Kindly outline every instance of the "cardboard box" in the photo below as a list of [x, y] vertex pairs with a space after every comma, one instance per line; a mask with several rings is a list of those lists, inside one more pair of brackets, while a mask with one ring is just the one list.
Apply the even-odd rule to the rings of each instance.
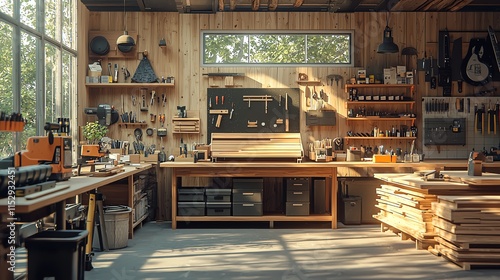
[[86, 76], [86, 83], [88, 84], [95, 83], [99, 83], [99, 78], [98, 76], [94, 77], [90, 76]]
[[113, 154], [118, 154], [122, 155], [123, 154], [123, 150], [121, 149], [109, 149], [109, 152]]
[[89, 76], [92, 77], [97, 77], [101, 76], [102, 71], [102, 67], [101, 66], [98, 62], [94, 62], [93, 64], [89, 64]]
[[405, 77], [406, 73], [406, 66], [397, 66], [396, 68], [396, 72], [397, 76], [401, 77]]
[[384, 84], [397, 84], [397, 79], [396, 68], [392, 67], [393, 68], [384, 68]]
[[141, 157], [140, 159], [141, 155], [139, 154], [131, 154], [129, 155], [130, 163], [132, 164], [136, 164], [140, 163]]
[[145, 155], [141, 154], [140, 157], [141, 157], [140, 160], [142, 162], [158, 162], [158, 154], [154, 153], [156, 154], [150, 154], [146, 157]]

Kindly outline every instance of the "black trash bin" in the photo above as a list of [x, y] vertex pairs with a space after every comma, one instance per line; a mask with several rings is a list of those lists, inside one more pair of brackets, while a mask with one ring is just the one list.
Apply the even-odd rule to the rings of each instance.
[[57, 231], [45, 231], [37, 233], [29, 237], [25, 241], [25, 246], [28, 251], [28, 280], [44, 279], [46, 277], [52, 277], [56, 280], [84, 280], [85, 256], [85, 249], [87, 241], [88, 230], [59, 230]]

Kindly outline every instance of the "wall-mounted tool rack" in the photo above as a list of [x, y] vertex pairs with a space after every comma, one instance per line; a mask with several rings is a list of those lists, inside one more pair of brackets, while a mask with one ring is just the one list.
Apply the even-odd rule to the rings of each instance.
[[298, 88], [207, 88], [207, 143], [211, 142], [211, 133], [300, 133], [300, 97]]

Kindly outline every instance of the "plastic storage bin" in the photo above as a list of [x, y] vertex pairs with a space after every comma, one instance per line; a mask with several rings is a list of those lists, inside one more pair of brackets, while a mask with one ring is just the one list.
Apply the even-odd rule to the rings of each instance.
[[348, 197], [343, 197], [342, 200], [343, 203], [341, 204], [342, 208], [342, 212], [341, 219], [342, 223], [346, 225], [360, 225], [361, 223], [362, 209], [361, 204], [362, 206], [362, 198], [359, 196], [350, 196]]
[[45, 231], [37, 233], [29, 237], [25, 241], [25, 246], [28, 251], [28, 280], [48, 279], [63, 280], [80, 280], [84, 279], [85, 262], [85, 247], [87, 242], [88, 230], [59, 230], [57, 231]]

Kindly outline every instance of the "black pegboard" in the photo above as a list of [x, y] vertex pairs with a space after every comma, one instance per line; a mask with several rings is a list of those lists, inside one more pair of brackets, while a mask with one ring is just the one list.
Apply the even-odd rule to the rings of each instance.
[[[285, 128], [285, 121], [281, 124], [274, 125], [279, 118], [285, 120], [285, 99], [288, 95], [289, 133], [300, 133], [300, 88], [207, 88], [207, 143], [211, 143], [211, 133], [286, 133]], [[243, 100], [243, 97], [248, 95], [255, 96], [269, 96], [273, 99], [267, 102], [267, 114], [265, 111], [265, 101], [251, 101], [249, 106], [249, 102]], [[216, 127], [218, 114], [210, 114], [210, 110], [228, 110], [229, 113], [222, 116], [220, 127]], [[257, 128], [252, 128], [247, 127], [248, 121], [257, 122]], [[234, 103], [234, 110], [231, 120], [230, 115]], [[222, 103], [222, 96], [224, 96], [224, 103]], [[281, 96], [281, 104], [279, 101]]]

